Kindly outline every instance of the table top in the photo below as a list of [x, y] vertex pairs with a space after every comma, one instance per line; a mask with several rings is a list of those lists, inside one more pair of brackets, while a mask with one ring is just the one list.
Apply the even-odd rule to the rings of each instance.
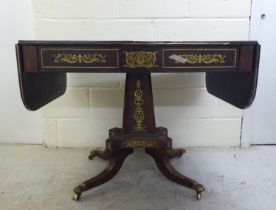
[[36, 110], [64, 94], [66, 87], [66, 72], [78, 73], [82, 72], [89, 73], [94, 73], [98, 72], [103, 73], [171, 73], [175, 72], [179, 73], [190, 72], [206, 72], [206, 88], [209, 93], [239, 108], [246, 108], [252, 103], [256, 92], [258, 73], [258, 69], [260, 50], [260, 46], [256, 41], [220, 42], [144, 42], [122, 41], [19, 41], [16, 46], [19, 81], [22, 100], [26, 108], [30, 110]]

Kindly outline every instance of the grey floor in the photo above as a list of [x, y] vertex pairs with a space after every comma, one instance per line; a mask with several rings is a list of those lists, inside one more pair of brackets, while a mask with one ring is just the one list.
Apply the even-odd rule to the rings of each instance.
[[196, 201], [194, 192], [169, 181], [161, 175], [150, 157], [138, 151], [129, 157], [116, 177], [109, 182], [85, 193], [79, 202], [71, 201], [71, 190], [79, 183], [95, 175], [105, 167], [106, 162], [98, 159], [90, 161], [86, 158], [90, 151], [82, 149], [61, 149], [45, 148], [41, 146], [0, 145], [0, 210], [62, 210], [79, 209], [100, 210], [104, 209], [113, 210], [167, 210], [171, 209], [184, 210], [228, 210], [232, 209], [251, 210], [276, 210], [276, 146], [262, 146], [245, 149], [199, 148], [187, 149], [187, 153], [180, 159], [176, 159], [172, 161], [175, 168], [205, 185], [206, 189], [201, 201]]

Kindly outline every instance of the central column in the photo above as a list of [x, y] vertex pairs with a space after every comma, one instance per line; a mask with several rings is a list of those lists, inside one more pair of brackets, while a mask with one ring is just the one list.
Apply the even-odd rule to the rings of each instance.
[[125, 93], [124, 100], [123, 123], [123, 130], [125, 134], [132, 133], [148, 133], [155, 132], [156, 130], [154, 111], [153, 98], [152, 92], [151, 77], [150, 73], [126, 73]]

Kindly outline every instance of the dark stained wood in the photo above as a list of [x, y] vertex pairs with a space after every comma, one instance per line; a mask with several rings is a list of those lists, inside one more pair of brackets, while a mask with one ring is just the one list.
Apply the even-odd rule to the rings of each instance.
[[[123, 129], [125, 133], [136, 132], [141, 132], [142, 129], [144, 129], [144, 132], [152, 132], [156, 131], [154, 111], [152, 91], [151, 78], [149, 73], [127, 73], [126, 77], [125, 90], [125, 95], [123, 117]], [[141, 100], [138, 100], [140, 96]]]
[[254, 46], [241, 46], [240, 49], [240, 54], [239, 71], [242, 72], [249, 72], [253, 71], [254, 59], [253, 61], [254, 57], [255, 56], [251, 56], [254, 55]]
[[103, 160], [110, 160], [111, 158], [110, 153], [107, 152], [107, 149], [106, 151], [96, 150], [92, 150], [90, 153], [89, 157], [88, 158], [89, 160], [93, 160], [96, 156], [97, 157]]
[[170, 159], [182, 156], [185, 149], [172, 149], [172, 140], [168, 135], [167, 129], [163, 127], [156, 127], [155, 121], [152, 88], [150, 73], [161, 72], [206, 72], [206, 86], [209, 93], [239, 108], [246, 108], [252, 103], [255, 95], [257, 84], [260, 47], [257, 42], [248, 41], [244, 42], [99, 42], [61, 41], [20, 41], [16, 47], [17, 55], [19, 81], [22, 100], [27, 109], [36, 110], [65, 93], [66, 87], [66, 72], [99, 72], [103, 73], [110, 72], [127, 72], [126, 78], [123, 119], [122, 128], [113, 128], [109, 130], [109, 136], [106, 142], [106, 147], [104, 151], [98, 150], [92, 150], [88, 159], [98, 158], [109, 161], [108, 166], [98, 175], [84, 182], [74, 189], [74, 199], [79, 200], [82, 193], [106, 182], [116, 175], [128, 155], [132, 153], [134, 148], [143, 148], [153, 158], [162, 174], [172, 181], [196, 191], [198, 200], [205, 189], [202, 185], [176, 171], [170, 163]]
[[[82, 193], [83, 192], [104, 183], [113, 177], [118, 171], [121, 166], [124, 159], [127, 155], [131, 153], [134, 148], [142, 148], [146, 149], [146, 152], [154, 158], [158, 167], [165, 176], [174, 181], [186, 187], [193, 189], [197, 192], [197, 196], [201, 196], [201, 194], [204, 190], [203, 186], [195, 181], [188, 178], [176, 171], [170, 163], [169, 160], [173, 158], [182, 156], [185, 151], [184, 149], [172, 149], [172, 140], [168, 136], [168, 132], [166, 128], [160, 127], [156, 128], [155, 124], [151, 78], [149, 73], [128, 73], [126, 79], [124, 105], [123, 128], [114, 128], [109, 130], [109, 137], [106, 141], [106, 147], [104, 151], [96, 150], [92, 150], [89, 156], [90, 160], [96, 157], [101, 159], [111, 161], [104, 171], [95, 177], [83, 183], [74, 189], [73, 199], [79, 200]], [[129, 151], [129, 153], [125, 153], [125, 151]]]
[[99, 174], [96, 176], [86, 181], [85, 181], [74, 189], [73, 192], [74, 192], [73, 197], [74, 200], [79, 200], [81, 195], [83, 192], [102, 184], [103, 184], [111, 179], [117, 174], [123, 163], [126, 157], [133, 152], [133, 149], [128, 149], [130, 150], [126, 150], [120, 151], [121, 152], [115, 154], [111, 157], [110, 157], [108, 166]]
[[[58, 41], [20, 41], [17, 46], [19, 77], [22, 99], [27, 108], [31, 110], [35, 110], [48, 103], [64, 93], [66, 81], [66, 72], [121, 72], [136, 73], [173, 72], [206, 72], [206, 85], [209, 93], [239, 108], [246, 108], [251, 104], [255, 96], [258, 73], [258, 58], [260, 47], [257, 42], [248, 41], [246, 42], [77, 42], [70, 41], [66, 42]], [[154, 116], [147, 115], [152, 112], [147, 107], [145, 116], [150, 124], [154, 124], [153, 120]], [[125, 128], [133, 126], [124, 123]], [[129, 106], [124, 109], [130, 109]], [[151, 125], [150, 129], [154, 130]], [[32, 73], [40, 73], [30, 75]]]
[[182, 156], [185, 152], [185, 149], [168, 149], [167, 152], [167, 156], [170, 160], [171, 159], [178, 157], [178, 158]]
[[[246, 48], [257, 46], [258, 42], [76, 42], [70, 41], [64, 42], [60, 41], [19, 41], [18, 46], [37, 48], [37, 53], [30, 62], [36, 62], [33, 66], [38, 65], [35, 72], [99, 72], [103, 73], [114, 72], [126, 72], [133, 73], [146, 72], [150, 73], [159, 72], [224, 72], [249, 71], [250, 65], [245, 68], [241, 68], [247, 61], [243, 62], [245, 58], [247, 60], [252, 60], [253, 54]], [[238, 62], [242, 62], [241, 66]], [[26, 71], [30, 71], [28, 68]], [[242, 55], [240, 54], [241, 49]]]
[[[209, 93], [237, 107], [243, 109], [249, 107], [252, 103], [254, 99], [256, 93], [258, 74], [259, 57], [260, 51], [260, 46], [255, 46], [253, 56], [254, 63], [251, 71], [239, 72], [223, 72], [225, 73], [218, 72], [210, 73], [206, 73], [206, 86]], [[247, 60], [250, 62], [252, 59]], [[247, 66], [244, 65], [246, 70]]]
[[23, 66], [21, 48], [17, 46], [16, 48], [18, 65], [18, 69], [19, 83], [21, 96], [23, 103], [27, 109], [33, 111], [38, 109], [57, 98], [65, 93], [66, 87], [66, 73], [60, 72], [55, 73], [57, 74], [41, 73], [27, 73], [22, 70]]
[[38, 62], [37, 47], [35, 46], [23, 46], [22, 48], [23, 62], [23, 66], [24, 72], [37, 72], [37, 71], [39, 67]]
[[131, 130], [128, 134], [124, 129], [118, 128], [114, 128], [109, 130], [109, 137], [106, 141], [106, 148], [105, 153], [107, 154], [111, 154], [115, 153], [119, 150], [124, 149], [144, 148], [161, 149], [165, 151], [169, 150], [167, 149], [172, 149], [172, 140], [168, 137], [167, 130], [168, 129], [161, 127], [157, 127], [154, 132], [152, 131], [142, 131], [138, 132], [134, 130]]
[[205, 190], [204, 186], [189, 178], [183, 175], [176, 170], [174, 168], [171, 164], [170, 162], [170, 158], [163, 154], [162, 151], [155, 150], [151, 149], [146, 149], [146, 153], [150, 155], [154, 160], [155, 162], [162, 174], [170, 180], [184, 186], [194, 190], [198, 193], [200, 194], [201, 193]]

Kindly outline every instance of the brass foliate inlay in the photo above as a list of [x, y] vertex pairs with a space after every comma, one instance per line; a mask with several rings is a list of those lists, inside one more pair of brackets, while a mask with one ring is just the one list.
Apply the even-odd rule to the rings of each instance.
[[53, 55], [54, 59], [54, 63], [65, 63], [69, 64], [82, 63], [88, 63], [86, 64], [95, 63], [106, 63], [107, 61], [107, 55], [100, 53], [91, 53], [83, 54], [65, 53], [58, 53], [60, 54], [55, 54]]
[[126, 141], [121, 144], [121, 148], [147, 148], [154, 147], [158, 146], [158, 143], [154, 140], [142, 140], [144, 141], [138, 140], [130, 140]]
[[144, 104], [143, 93], [142, 88], [141, 90], [141, 85], [142, 85], [140, 80], [137, 80], [136, 83], [136, 88], [134, 94], [134, 103], [135, 107], [134, 116], [135, 124], [134, 128], [133, 128], [135, 132], [142, 132], [146, 131], [146, 125], [144, 125], [144, 121], [145, 117], [144, 112], [142, 105]]
[[124, 52], [126, 61], [125, 59], [126, 65], [125, 63], [124, 67], [133, 68], [154, 68], [159, 66], [156, 64], [157, 58], [156, 53], [157, 55], [157, 51], [152, 52], [146, 51], [134, 51], [130, 52]]
[[170, 49], [166, 48], [168, 49], [163, 49], [163, 53], [162, 68], [176, 68], [183, 69], [187, 68], [196, 69], [196, 68], [200, 69], [229, 68], [237, 68], [237, 64], [238, 48], [182, 48]]
[[183, 63], [196, 64], [222, 64], [226, 63], [225, 61], [226, 55], [224, 54], [183, 54], [179, 55], [175, 55], [177, 56], [175, 57], [179, 59], [175, 59], [175, 63], [181, 63], [183, 60]]

